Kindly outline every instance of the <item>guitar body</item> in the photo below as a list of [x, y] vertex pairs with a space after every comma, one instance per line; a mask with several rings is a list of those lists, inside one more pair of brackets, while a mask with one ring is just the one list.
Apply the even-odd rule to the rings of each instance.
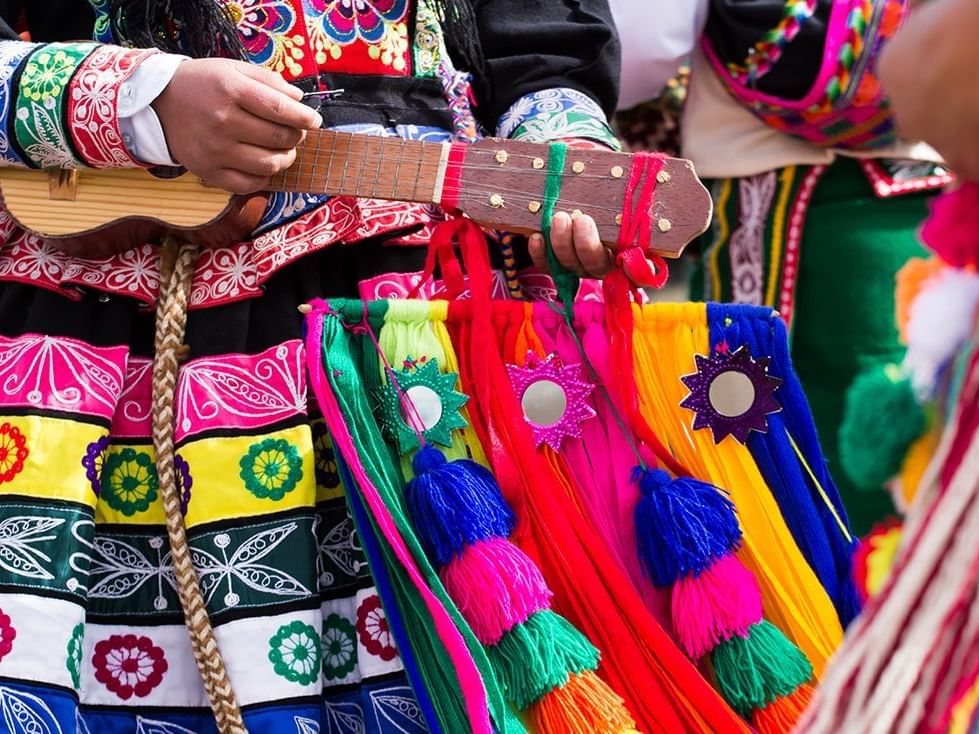
[[171, 178], [160, 178], [143, 169], [83, 169], [47, 172], [3, 166], [0, 170], [0, 198], [18, 224], [67, 253], [90, 258], [106, 257], [170, 234], [176, 234], [209, 247], [225, 246], [241, 241], [258, 224], [267, 202], [267, 195], [259, 194], [246, 197], [237, 197], [222, 190], [205, 186], [191, 173]]

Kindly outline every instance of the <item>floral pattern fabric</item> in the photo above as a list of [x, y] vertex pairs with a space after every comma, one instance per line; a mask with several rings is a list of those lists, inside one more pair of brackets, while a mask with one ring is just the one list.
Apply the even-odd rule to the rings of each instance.
[[[0, 717], [20, 716], [26, 731], [91, 734], [100, 731], [194, 734], [215, 731], [184, 626], [169, 547], [150, 437], [150, 363], [118, 347], [95, 347], [76, 340], [31, 336], [0, 339], [0, 457], [0, 665]], [[302, 344], [283, 342], [257, 354], [197, 358], [185, 363], [177, 388], [177, 472], [192, 558], [210, 617], [232, 672], [236, 691], [250, 732], [268, 734], [343, 731], [378, 734], [424, 731], [350, 515], [333, 445], [321, 419], [308, 413]]]

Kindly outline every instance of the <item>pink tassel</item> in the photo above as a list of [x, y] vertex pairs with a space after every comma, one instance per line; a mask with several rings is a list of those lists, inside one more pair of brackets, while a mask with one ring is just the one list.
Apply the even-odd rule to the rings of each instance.
[[440, 576], [450, 596], [454, 600], [480, 642], [486, 645], [496, 645], [505, 633], [537, 612], [548, 608], [552, 594], [535, 563], [515, 545], [502, 538], [492, 538], [472, 544], [440, 570]]
[[747, 637], [748, 627], [762, 620], [761, 594], [755, 577], [732, 553], [723, 557], [698, 576], [683, 578], [674, 585], [672, 593], [672, 615], [675, 633], [682, 648], [695, 660], [709, 652], [719, 643], [736, 635]]

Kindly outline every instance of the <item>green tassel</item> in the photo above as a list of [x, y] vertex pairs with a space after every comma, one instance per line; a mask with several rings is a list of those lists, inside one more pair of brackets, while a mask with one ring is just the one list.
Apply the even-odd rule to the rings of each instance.
[[597, 668], [600, 656], [598, 650], [568, 621], [551, 610], [542, 610], [530, 616], [526, 621], [511, 628], [496, 645], [487, 647], [488, 656], [503, 685], [507, 698], [520, 710], [524, 710], [552, 690], [566, 684], [571, 673], [579, 673]]
[[789, 640], [777, 627], [764, 620], [749, 627], [747, 637], [735, 636], [721, 643], [713, 650], [711, 657], [720, 692], [728, 703], [743, 717], [748, 718], [754, 710], [763, 708], [779, 698], [789, 695], [812, 678], [813, 668], [803, 652]]

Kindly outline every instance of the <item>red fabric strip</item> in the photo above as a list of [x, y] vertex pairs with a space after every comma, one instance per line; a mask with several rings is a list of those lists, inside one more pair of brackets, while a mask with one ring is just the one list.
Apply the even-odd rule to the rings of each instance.
[[452, 143], [447, 160], [442, 192], [439, 202], [443, 208], [451, 210], [458, 208], [459, 197], [461, 192], [462, 172], [469, 147], [468, 143]]

